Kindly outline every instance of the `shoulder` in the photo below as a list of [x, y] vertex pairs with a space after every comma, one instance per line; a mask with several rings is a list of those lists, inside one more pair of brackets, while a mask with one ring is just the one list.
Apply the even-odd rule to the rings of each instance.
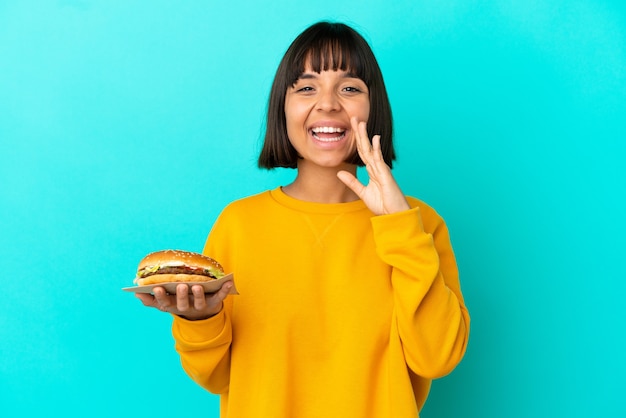
[[230, 239], [239, 234], [245, 234], [248, 228], [258, 222], [260, 211], [265, 211], [260, 208], [269, 206], [264, 202], [270, 199], [268, 190], [260, 193], [235, 200], [225, 206], [217, 217], [211, 229], [210, 237], [219, 237], [220, 240]]
[[217, 218], [216, 224], [231, 224], [233, 223], [242, 224], [246, 222], [256, 222], [261, 218], [266, 218], [272, 216], [276, 211], [276, 205], [271, 195], [271, 191], [268, 190], [252, 195], [234, 200], [225, 206]]
[[235, 200], [230, 203], [223, 209], [222, 214], [234, 213], [243, 212], [247, 212], [253, 209], [257, 209], [262, 206], [267, 205], [267, 203], [271, 201], [270, 191], [264, 191], [257, 194], [245, 197]]
[[430, 205], [424, 201], [415, 197], [407, 196], [407, 200], [409, 204], [412, 208], [419, 208], [422, 215], [423, 216], [436, 217], [440, 217], [436, 210]]
[[427, 203], [420, 199], [410, 196], [406, 196], [407, 200], [411, 208], [419, 208], [419, 212], [423, 222], [425, 230], [432, 231], [436, 230], [440, 226], [445, 224], [445, 222], [441, 215], [431, 206]]

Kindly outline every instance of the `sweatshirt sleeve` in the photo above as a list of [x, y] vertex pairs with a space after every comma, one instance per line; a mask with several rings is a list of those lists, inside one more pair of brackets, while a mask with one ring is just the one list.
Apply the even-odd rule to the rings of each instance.
[[420, 206], [400, 213], [373, 217], [372, 222], [377, 252], [383, 261], [392, 266], [391, 279], [395, 303], [392, 333], [396, 332], [400, 339], [409, 368], [419, 376], [432, 379], [441, 377], [452, 371], [464, 355], [468, 340], [470, 319], [461, 294], [458, 272], [447, 228], [443, 220], [430, 207], [424, 208], [428, 213], [427, 222], [423, 222]]
[[232, 332], [228, 312], [224, 308], [218, 314], [208, 319], [199, 321], [190, 321], [174, 315], [172, 331], [174, 337], [176, 350], [180, 356], [183, 369], [197, 384], [211, 392], [218, 394], [227, 391], [229, 380], [230, 352], [230, 345], [232, 338]]
[[[175, 348], [180, 357], [182, 366], [186, 373], [198, 384], [212, 393], [219, 394], [227, 391], [230, 379], [230, 350], [232, 339], [232, 330], [231, 315], [232, 299], [229, 295], [224, 301], [223, 309], [216, 315], [205, 320], [195, 321], [190, 321], [174, 315], [172, 331], [175, 342]], [[218, 260], [227, 271], [231, 271], [231, 263], [228, 251], [224, 250], [230, 243], [228, 239], [228, 226], [223, 212], [215, 223], [204, 247], [203, 253]]]

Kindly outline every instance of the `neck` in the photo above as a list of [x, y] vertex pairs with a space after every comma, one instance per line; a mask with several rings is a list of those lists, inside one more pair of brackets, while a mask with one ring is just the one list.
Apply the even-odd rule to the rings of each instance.
[[282, 188], [287, 195], [300, 200], [321, 203], [346, 203], [358, 200], [358, 196], [342, 182], [337, 178], [337, 172], [341, 170], [349, 171], [356, 176], [356, 166], [352, 165], [344, 167], [331, 169], [320, 167], [305, 169], [298, 167], [298, 173], [294, 181], [290, 184]]

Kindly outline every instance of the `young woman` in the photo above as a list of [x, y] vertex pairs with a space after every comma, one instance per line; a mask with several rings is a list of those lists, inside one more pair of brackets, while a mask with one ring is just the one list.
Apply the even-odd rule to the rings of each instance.
[[[201, 287], [194, 286], [190, 297], [186, 285], [180, 284], [175, 295], [167, 295], [163, 288], [156, 288], [153, 295], [138, 295], [144, 304], [174, 314], [173, 333], [184, 369], [199, 385], [221, 396], [221, 417], [371, 417], [416, 418], [427, 397], [431, 380], [451, 372], [464, 355], [469, 333], [469, 318], [461, 293], [457, 269], [446, 225], [440, 216], [425, 203], [403, 194], [390, 172], [394, 156], [391, 113], [382, 75], [369, 45], [357, 32], [343, 24], [322, 22], [311, 26], [296, 38], [281, 61], [270, 94], [265, 141], [259, 160], [260, 168], [289, 167], [297, 170], [293, 183], [234, 202], [225, 208], [212, 228], [203, 252], [221, 262], [227, 272], [233, 272], [240, 295], [228, 296], [229, 284], [213, 295], [204, 295]], [[356, 177], [357, 166], [365, 166], [369, 179], [364, 185]]]

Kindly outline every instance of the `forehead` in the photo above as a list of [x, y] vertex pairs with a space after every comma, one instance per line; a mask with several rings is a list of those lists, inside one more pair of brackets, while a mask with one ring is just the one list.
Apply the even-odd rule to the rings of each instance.
[[302, 56], [299, 65], [300, 72], [311, 71], [318, 73], [331, 70], [336, 71], [340, 70], [354, 73], [361, 65], [362, 60], [358, 59], [357, 55], [349, 45], [343, 44], [337, 40], [328, 40], [316, 45], [311, 45]]

